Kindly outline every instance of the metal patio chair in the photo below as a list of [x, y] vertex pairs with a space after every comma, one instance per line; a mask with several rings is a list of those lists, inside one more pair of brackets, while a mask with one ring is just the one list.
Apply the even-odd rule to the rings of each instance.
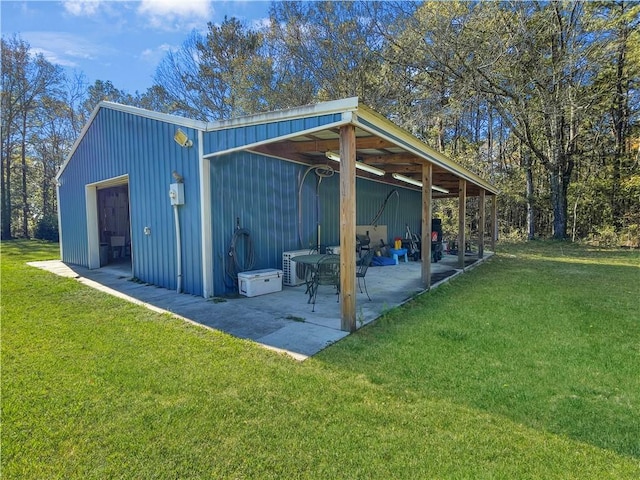
[[340, 265], [335, 261], [335, 257], [331, 255], [328, 255], [321, 258], [316, 265], [313, 272], [313, 276], [311, 284], [311, 299], [313, 306], [312, 311], [315, 312], [315, 305], [319, 286], [324, 285], [332, 286], [336, 288], [337, 301], [339, 302], [340, 284]]
[[362, 288], [360, 283], [360, 279], [362, 279], [362, 283], [364, 283], [365, 291], [370, 302], [371, 299], [368, 293], [365, 276], [374, 256], [375, 252], [371, 249], [359, 262], [357, 267], [356, 276], [358, 282], [358, 286], [362, 294]]

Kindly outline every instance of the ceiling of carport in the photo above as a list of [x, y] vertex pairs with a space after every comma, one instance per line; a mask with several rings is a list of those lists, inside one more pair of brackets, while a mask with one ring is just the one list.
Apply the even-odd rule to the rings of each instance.
[[[379, 137], [357, 127], [356, 132], [356, 160], [380, 169], [387, 173], [382, 177], [357, 169], [357, 176], [371, 179], [406, 188], [418, 189], [420, 188], [392, 178], [394, 172], [417, 180], [421, 179], [422, 165], [428, 161], [387, 140]], [[327, 164], [339, 171], [340, 163], [327, 159], [325, 155], [327, 151], [339, 152], [339, 139], [340, 135], [338, 129], [328, 129], [311, 134], [307, 134], [253, 148], [252, 151], [288, 159], [309, 165]], [[432, 190], [432, 197], [437, 198], [459, 197], [459, 177], [437, 165], [433, 163], [433, 185], [448, 190], [448, 195]], [[467, 182], [467, 196], [478, 196], [481, 188], [471, 182]]]

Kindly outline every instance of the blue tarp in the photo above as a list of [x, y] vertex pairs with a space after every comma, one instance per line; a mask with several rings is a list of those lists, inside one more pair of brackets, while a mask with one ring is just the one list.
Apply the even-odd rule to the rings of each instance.
[[374, 256], [371, 263], [371, 266], [383, 266], [394, 265], [396, 264], [394, 259], [390, 257], [376, 256]]

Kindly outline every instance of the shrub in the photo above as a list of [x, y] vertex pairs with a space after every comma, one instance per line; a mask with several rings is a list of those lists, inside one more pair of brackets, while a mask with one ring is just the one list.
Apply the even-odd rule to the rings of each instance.
[[34, 237], [38, 239], [57, 242], [59, 240], [58, 225], [58, 221], [56, 215], [46, 215], [39, 219], [35, 227]]
[[587, 243], [595, 246], [606, 247], [616, 247], [618, 242], [618, 237], [613, 226], [604, 226], [596, 231], [596, 233], [592, 235]]
[[621, 241], [621, 245], [626, 247], [633, 248], [640, 248], [640, 225], [636, 224], [631, 224], [623, 231], [620, 237]]

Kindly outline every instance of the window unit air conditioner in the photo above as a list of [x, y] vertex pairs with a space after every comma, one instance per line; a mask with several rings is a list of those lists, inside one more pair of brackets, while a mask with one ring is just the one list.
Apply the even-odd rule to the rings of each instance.
[[309, 254], [309, 249], [304, 250], [290, 251], [283, 252], [283, 284], [287, 286], [297, 286], [305, 283], [304, 273], [304, 265], [297, 265], [296, 262], [291, 260], [294, 257], [300, 255], [305, 255]]

